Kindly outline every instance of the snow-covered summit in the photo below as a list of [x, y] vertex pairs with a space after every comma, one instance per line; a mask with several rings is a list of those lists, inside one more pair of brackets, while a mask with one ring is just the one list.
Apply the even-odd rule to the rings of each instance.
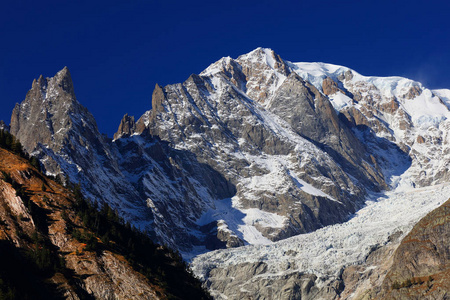
[[270, 68], [275, 69], [276, 67], [276, 60], [278, 59], [278, 55], [271, 49], [269, 48], [265, 48], [259, 47], [254, 50], [246, 54], [239, 56], [237, 60], [240, 61], [246, 61], [252, 63], [263, 63], [269, 66]]
[[273, 69], [277, 68], [276, 67], [276, 61], [278, 56], [272, 49], [260, 47], [246, 54], [239, 56], [236, 60], [228, 56], [220, 59], [216, 62], [207, 67], [205, 70], [200, 73], [200, 76], [210, 76], [222, 71], [227, 68], [228, 65], [241, 61], [246, 61], [252, 63], [258, 63], [258, 64], [262, 63]]
[[[257, 101], [266, 109], [273, 106], [283, 85], [288, 85], [288, 78], [296, 74], [306, 82], [311, 84], [323, 95], [327, 96], [337, 112], [346, 116], [355, 126], [364, 125], [372, 129], [378, 137], [393, 141], [404, 151], [418, 153], [424, 162], [427, 156], [442, 152], [447, 147], [436, 142], [446, 129], [449, 118], [450, 96], [449, 90], [429, 90], [419, 82], [407, 78], [396, 76], [387, 77], [373, 76], [365, 76], [347, 67], [333, 64], [316, 62], [292, 62], [284, 60], [276, 54], [273, 50], [265, 48], [258, 48], [248, 53], [240, 56], [236, 59], [224, 58], [213, 64], [200, 75], [207, 77], [216, 77], [222, 74], [237, 88], [251, 99]], [[325, 90], [331, 82], [335, 87], [331, 91]], [[442, 165], [432, 165], [441, 169]], [[426, 146], [431, 141], [433, 145]], [[426, 150], [433, 148], [433, 152]], [[422, 145], [416, 145], [423, 141]]]
[[[385, 77], [375, 76], [365, 76], [350, 68], [344, 66], [320, 62], [291, 62], [283, 59], [271, 49], [259, 47], [249, 53], [241, 55], [236, 59], [229, 57], [225, 57], [212, 64], [199, 74], [202, 76], [210, 76], [228, 69], [230, 64], [239, 64], [242, 66], [258, 65], [263, 67], [267, 71], [271, 70], [275, 72], [278, 77], [294, 72], [305, 80], [314, 85], [317, 89], [322, 91], [322, 84], [324, 79], [328, 77], [336, 81], [341, 81], [347, 74], [347, 78], [354, 82], [365, 82], [373, 84], [384, 96], [401, 96], [406, 94], [412, 86], [420, 89], [424, 89], [423, 85], [419, 82], [407, 78], [396, 76]], [[284, 70], [279, 70], [281, 66], [286, 66]], [[283, 78], [282, 81], [287, 78]]]

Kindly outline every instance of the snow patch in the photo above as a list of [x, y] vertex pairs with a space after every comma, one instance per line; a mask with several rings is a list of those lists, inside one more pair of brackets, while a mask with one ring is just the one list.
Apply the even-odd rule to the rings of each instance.
[[335, 94], [329, 96], [330, 101], [336, 111], [338, 112], [345, 108], [345, 107], [352, 106], [353, 102], [353, 101], [351, 98], [340, 92], [336, 92]]

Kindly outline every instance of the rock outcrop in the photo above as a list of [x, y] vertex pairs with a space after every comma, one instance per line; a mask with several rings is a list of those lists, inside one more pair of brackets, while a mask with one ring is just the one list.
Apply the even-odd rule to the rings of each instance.
[[134, 116], [128, 116], [128, 114], [125, 114], [120, 123], [118, 130], [114, 135], [114, 140], [115, 140], [123, 136], [129, 136], [136, 132], [136, 125], [135, 121]]
[[393, 298], [398, 299], [447, 299], [450, 295], [450, 250], [449, 246], [450, 236], [450, 199], [443, 205], [431, 212], [417, 223], [408, 235], [402, 240], [393, 257], [393, 263], [380, 288], [373, 288], [374, 298], [379, 299]]
[[[8, 241], [17, 247], [25, 249], [34, 247], [31, 243], [33, 235], [47, 233], [50, 241], [54, 247], [57, 247], [60, 257], [64, 260], [66, 267], [74, 273], [71, 278], [61, 273], [55, 273], [49, 280], [61, 288], [66, 298], [73, 299], [81, 299], [85, 295], [91, 294], [95, 299], [159, 299], [156, 287], [152, 286], [144, 276], [135, 271], [123, 257], [110, 251], [104, 251], [99, 255], [91, 251], [83, 251], [83, 244], [74, 239], [67, 231], [68, 224], [61, 215], [72, 213], [65, 211], [63, 207], [72, 207], [73, 203], [69, 192], [54, 182], [38, 174], [25, 160], [18, 158], [5, 150], [0, 149], [1, 164], [0, 169], [10, 176], [11, 180], [26, 190], [32, 202], [29, 207], [25, 206], [23, 196], [16, 196], [17, 192], [10, 183], [0, 180], [0, 213], [1, 221], [0, 238], [2, 242]], [[45, 212], [46, 217], [52, 220], [46, 228], [30, 211]], [[83, 292], [77, 291], [80, 286]]]

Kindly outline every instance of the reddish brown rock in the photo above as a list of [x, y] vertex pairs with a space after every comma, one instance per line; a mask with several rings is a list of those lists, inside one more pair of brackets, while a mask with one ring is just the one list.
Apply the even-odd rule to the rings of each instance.
[[118, 130], [114, 135], [114, 140], [115, 140], [123, 136], [128, 136], [133, 134], [136, 130], [136, 125], [135, 121], [134, 116], [130, 116], [127, 114], [125, 114], [120, 123]]
[[325, 95], [332, 95], [339, 91], [345, 94], [345, 93], [340, 90], [336, 82], [331, 79], [330, 77], [326, 77], [323, 81], [322, 86], [323, 91]]
[[414, 86], [410, 88], [407, 93], [402, 96], [407, 99], [412, 99], [418, 96], [422, 93], [422, 91], [418, 86]]
[[431, 212], [417, 223], [411, 231], [403, 240], [395, 253], [393, 264], [383, 283], [381, 292], [377, 294], [377, 299], [449, 299], [450, 295], [450, 249], [449, 245], [450, 239], [450, 199], [443, 205]]
[[419, 144], [425, 143], [425, 141], [424, 137], [419, 135], [417, 138], [417, 143], [421, 143]]
[[[11, 242], [16, 247], [22, 249], [31, 249], [35, 247], [33, 237], [38, 235], [42, 241], [46, 241], [60, 251], [56, 252], [60, 260], [64, 261], [65, 267], [69, 272], [65, 273], [57, 272], [45, 279], [58, 285], [58, 291], [68, 299], [83, 299], [83, 294], [90, 294], [93, 299], [162, 299], [165, 295], [156, 295], [161, 289], [149, 282], [147, 278], [133, 269], [130, 263], [121, 255], [109, 250], [95, 252], [85, 249], [86, 245], [77, 240], [68, 230], [69, 224], [84, 232], [88, 232], [75, 212], [74, 205], [75, 201], [71, 192], [55, 182], [43, 176], [24, 159], [0, 148], [0, 170], [12, 178], [8, 180], [0, 179], [0, 241], [5, 245], [6, 241]], [[18, 196], [14, 186], [10, 181], [20, 185], [32, 204], [25, 205], [24, 196]], [[45, 217], [52, 221], [45, 224], [39, 221], [37, 211], [45, 212]]]
[[396, 112], [398, 110], [399, 106], [398, 100], [397, 102], [395, 98], [390, 101], [390, 102], [382, 104], [381, 106], [381, 110], [388, 113], [392, 114]]

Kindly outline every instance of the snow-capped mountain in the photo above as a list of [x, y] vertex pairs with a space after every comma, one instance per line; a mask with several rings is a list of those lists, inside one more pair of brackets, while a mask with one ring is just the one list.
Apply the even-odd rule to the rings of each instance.
[[[251, 245], [234, 249], [214, 251], [194, 258], [192, 265], [196, 274], [201, 276], [217, 299], [238, 299], [257, 295], [263, 299], [334, 299], [340, 297], [344, 299], [361, 297], [366, 291], [382, 284], [392, 262], [391, 257], [401, 240], [424, 215], [448, 200], [449, 190], [448, 170], [450, 155], [448, 90], [430, 91], [417, 82], [402, 77], [365, 77], [348, 68], [322, 63], [286, 63], [296, 74], [313, 86], [328, 98], [341, 119], [349, 126], [358, 138], [366, 146], [365, 151], [375, 160], [392, 192], [370, 193], [366, 207], [356, 213], [354, 217], [342, 224], [328, 226], [311, 233], [290, 238], [268, 245]], [[279, 99], [269, 97], [269, 107]], [[285, 83], [277, 83], [280, 88]], [[408, 154], [407, 158], [400, 153]]]
[[66, 67], [53, 78], [36, 80], [25, 100], [14, 109], [11, 125], [11, 132], [19, 137], [28, 151], [39, 155], [48, 174], [62, 173], [80, 184], [91, 199], [109, 202], [141, 229], [154, 233], [162, 241], [185, 252], [200, 251], [222, 247], [267, 243], [343, 221], [362, 205], [367, 189], [377, 191], [387, 187], [381, 170], [352, 130], [341, 120], [328, 99], [320, 91], [297, 75], [290, 66], [269, 49], [258, 49], [235, 60], [225, 58], [209, 67], [200, 76], [192, 75], [185, 83], [154, 88], [152, 110], [145, 113], [136, 123], [132, 117], [125, 116], [113, 143], [100, 135], [92, 115], [76, 100], [70, 75]]
[[[394, 243], [393, 234], [402, 231], [396, 241], [426, 213], [443, 201], [449, 180], [450, 142], [450, 90], [429, 90], [420, 83], [401, 77], [366, 77], [346, 67], [320, 63], [294, 63], [285, 61], [270, 49], [259, 48], [236, 59], [228, 57], [220, 59], [198, 75], [192, 75], [184, 82], [163, 87], [156, 85], [152, 97], [152, 108], [137, 120], [125, 114], [112, 141], [99, 134], [94, 118], [76, 99], [67, 67], [54, 77], [35, 81], [25, 100], [14, 109], [10, 131], [21, 140], [27, 151], [38, 155], [48, 174], [65, 174], [71, 181], [78, 182], [89, 197], [100, 202], [107, 201], [130, 221], [162, 242], [180, 250], [188, 258], [214, 249], [244, 246], [233, 250], [220, 250], [199, 256], [192, 261], [195, 272], [204, 279], [218, 298], [250, 296], [262, 289], [265, 297], [287, 298], [301, 295], [308, 297], [339, 295], [341, 269], [351, 264], [365, 263], [374, 246]], [[275, 296], [269, 285], [286, 292]], [[225, 273], [234, 275], [232, 281], [222, 280]], [[321, 257], [326, 264], [322, 267], [314, 257]], [[396, 210], [403, 210], [407, 217], [399, 217]], [[414, 193], [414, 188], [424, 188], [424, 192]], [[367, 199], [375, 203], [364, 206]]]

